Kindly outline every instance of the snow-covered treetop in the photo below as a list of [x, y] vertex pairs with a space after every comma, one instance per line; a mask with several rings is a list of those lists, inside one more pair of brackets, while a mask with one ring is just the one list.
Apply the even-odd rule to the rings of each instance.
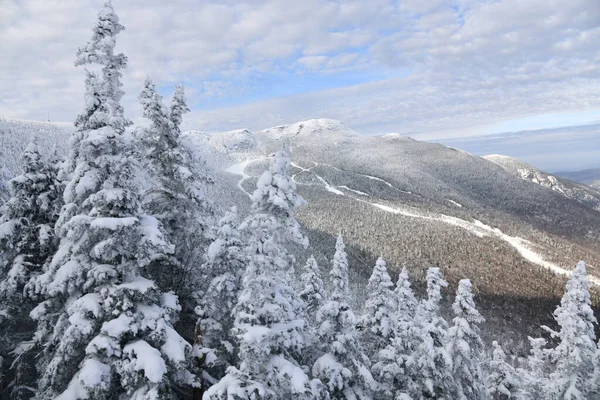
[[307, 312], [310, 316], [316, 313], [316, 312], [323, 303], [325, 299], [324, 285], [317, 262], [313, 256], [311, 255], [308, 260], [301, 275], [301, 290], [299, 294], [306, 304]]
[[[463, 319], [470, 324], [478, 324], [484, 322], [484, 319], [476, 308], [472, 291], [472, 285], [470, 279], [464, 279], [459, 282], [455, 300], [452, 307], [456, 316], [454, 320]], [[463, 324], [456, 324], [463, 328], [464, 328]]]
[[150, 78], [146, 77], [143, 88], [138, 98], [142, 107], [142, 115], [159, 128], [168, 128], [169, 126], [168, 109], [163, 105], [162, 97], [156, 90], [155, 86]]
[[393, 285], [387, 269], [385, 261], [380, 257], [377, 261], [367, 286], [368, 298], [365, 307], [365, 315], [362, 316], [361, 322], [367, 331], [380, 337], [388, 338], [392, 333], [394, 315], [396, 310], [396, 304], [393, 297], [393, 293], [392, 289]]
[[22, 155], [23, 164], [24, 172], [29, 173], [38, 171], [42, 168], [43, 164], [39, 151], [37, 143], [37, 138], [34, 137], [32, 141], [31, 141]]
[[[123, 116], [123, 107], [119, 104], [123, 94], [120, 79], [122, 75], [121, 70], [127, 66], [127, 58], [123, 53], [113, 54], [116, 43], [116, 35], [124, 29], [114, 11], [112, 4], [108, 1], [99, 13], [96, 23], [92, 29], [92, 39], [77, 51], [75, 65], [98, 64], [103, 66], [101, 81], [93, 72], [86, 72], [85, 111], [79, 115], [76, 121], [76, 126], [80, 129], [95, 129], [105, 126], [110, 126], [118, 132], [123, 132], [126, 126], [132, 123]], [[87, 123], [93, 118], [94, 123]]]
[[170, 114], [170, 119], [173, 125], [174, 129], [178, 132], [180, 132], [180, 128], [183, 118], [183, 114], [190, 112], [190, 109], [188, 108], [184, 91], [184, 87], [181, 85], [176, 85], [171, 105]]
[[447, 287], [448, 283], [445, 281], [439, 268], [435, 267], [432, 267], [428, 269], [426, 278], [427, 282], [427, 298], [424, 302], [424, 309], [429, 312], [437, 312], [442, 296], [441, 291], [443, 287]]
[[399, 276], [394, 291], [397, 304], [397, 320], [401, 320], [404, 321], [408, 319], [412, 319], [415, 315], [418, 304], [410, 283], [409, 276], [407, 269], [404, 266]]
[[85, 46], [78, 49], [77, 53], [76, 66], [95, 63], [103, 65], [115, 64], [124, 67], [127, 61], [126, 56], [121, 53], [114, 56], [114, 49], [116, 45], [115, 36], [126, 28], [119, 23], [119, 18], [115, 13], [111, 2], [107, 0], [98, 15], [98, 19], [92, 29], [93, 34], [91, 39]]
[[302, 233], [299, 224], [293, 215], [296, 207], [306, 203], [304, 199], [297, 193], [296, 185], [289, 173], [291, 158], [289, 146], [284, 145], [283, 149], [276, 153], [270, 164], [269, 169], [262, 174], [257, 183], [257, 187], [252, 196], [254, 210], [258, 214], [265, 213], [273, 215], [286, 228], [287, 232], [292, 240], [306, 247], [308, 246], [308, 240]]
[[331, 282], [333, 286], [333, 291], [331, 297], [333, 301], [347, 301], [348, 297], [348, 264], [347, 255], [345, 251], [345, 245], [341, 233], [336, 240], [336, 250], [334, 255], [332, 268], [330, 272]]

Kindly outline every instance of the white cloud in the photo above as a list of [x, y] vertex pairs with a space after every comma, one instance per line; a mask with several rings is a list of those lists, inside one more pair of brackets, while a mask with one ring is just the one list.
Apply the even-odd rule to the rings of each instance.
[[[293, 79], [307, 71], [323, 80], [336, 78], [335, 88], [305, 93], [205, 111], [197, 108], [187, 120], [187, 126], [207, 130], [230, 129], [240, 127], [260, 128], [315, 117], [336, 118], [365, 133], [388, 132], [443, 132], [525, 116], [562, 111], [597, 109], [600, 105], [600, 48], [600, 4], [595, 0], [500, 0], [492, 2], [481, 0], [381, 0], [363, 1], [309, 0], [294, 2], [285, 0], [203, 1], [114, 0], [114, 6], [127, 30], [120, 35], [118, 48], [129, 56], [129, 67], [124, 77], [124, 104], [130, 117], [138, 118], [137, 93], [146, 74], [162, 87], [185, 82], [193, 104], [220, 104], [231, 97], [237, 103], [260, 97], [261, 92], [281, 83], [269, 77], [287, 73], [286, 85], [301, 85]], [[81, 107], [83, 71], [73, 66], [74, 52], [89, 39], [89, 30], [102, 1], [82, 2], [78, 0], [3, 0], [0, 12], [0, 115], [31, 119], [44, 119], [48, 112], [53, 120], [72, 120]], [[377, 81], [357, 84], [345, 75], [353, 71], [355, 75], [387, 77]]]

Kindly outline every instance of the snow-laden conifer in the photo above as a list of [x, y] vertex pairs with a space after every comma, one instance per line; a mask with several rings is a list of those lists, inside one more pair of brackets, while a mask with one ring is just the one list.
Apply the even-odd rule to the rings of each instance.
[[397, 305], [393, 327], [394, 333], [391, 343], [378, 353], [377, 362], [373, 367], [373, 371], [376, 377], [384, 386], [384, 395], [390, 398], [399, 400], [410, 399], [408, 393], [418, 393], [418, 388], [412, 378], [417, 375], [416, 367], [413, 356], [416, 347], [419, 342], [419, 332], [415, 320], [418, 303], [412, 290], [407, 269], [403, 268], [400, 274], [394, 290], [394, 299]]
[[459, 282], [454, 304], [452, 308], [455, 315], [452, 326], [449, 330], [448, 352], [453, 362], [453, 375], [457, 390], [457, 399], [464, 400], [471, 400], [486, 399], [485, 385], [481, 367], [483, 360], [483, 343], [479, 335], [479, 325], [485, 321], [476, 308], [470, 280], [464, 279]]
[[453, 376], [452, 360], [446, 348], [448, 341], [448, 324], [440, 315], [440, 303], [442, 296], [441, 292], [442, 288], [447, 287], [447, 283], [444, 279], [439, 268], [429, 268], [427, 272], [427, 298], [420, 302], [415, 318], [416, 328], [419, 333], [419, 341], [412, 356], [415, 365], [414, 369], [410, 369], [411, 378], [416, 384], [417, 392], [410, 392], [412, 398], [419, 399], [434, 398], [448, 400], [456, 399], [456, 391]]
[[182, 85], [177, 87], [170, 110], [164, 105], [162, 97], [157, 91], [151, 80], [147, 78], [138, 99], [143, 108], [143, 116], [151, 121], [150, 127], [137, 129], [136, 134], [143, 143], [143, 163], [156, 179], [143, 196], [143, 208], [160, 221], [165, 230], [166, 238], [175, 246], [174, 255], [170, 260], [171, 268], [166, 269], [162, 267], [162, 261], [150, 267], [151, 274], [159, 285], [166, 290], [172, 290], [177, 294], [185, 308], [187, 319], [196, 305], [193, 300], [194, 294], [199, 288], [206, 289], [201, 278], [200, 267], [211, 236], [210, 227], [213, 223], [214, 216], [204, 197], [201, 181], [197, 176], [202, 174], [195, 171], [191, 156], [181, 143], [181, 131], [180, 126], [184, 113], [189, 112], [186, 102]]
[[198, 311], [200, 318], [198, 322], [203, 342], [198, 344], [197, 352], [216, 352], [216, 359], [211, 360], [211, 364], [217, 362], [216, 368], [235, 364], [237, 357], [236, 339], [232, 337], [230, 332], [234, 322], [233, 309], [237, 301], [241, 285], [242, 276], [245, 270], [248, 257], [244, 250], [239, 231], [237, 209], [233, 206], [219, 222], [219, 227], [215, 239], [208, 248], [207, 255], [207, 261], [203, 268], [206, 273], [204, 278], [210, 280], [207, 289], [200, 298], [200, 305]]
[[310, 256], [303, 269], [301, 276], [301, 289], [299, 294], [305, 304], [306, 313], [309, 319], [314, 322], [317, 312], [324, 302], [326, 298], [326, 294], [323, 281], [321, 275], [320, 269], [314, 257]]
[[546, 338], [536, 338], [528, 337], [531, 347], [529, 356], [527, 358], [527, 363], [526, 368], [519, 369], [519, 372], [523, 379], [523, 387], [525, 398], [530, 399], [545, 398], [545, 389], [547, 386], [548, 372], [548, 354], [545, 348], [547, 344]]
[[549, 351], [550, 362], [553, 369], [546, 383], [546, 395], [551, 399], [567, 399], [572, 400], [589, 399], [593, 390], [590, 384], [593, 373], [593, 363], [596, 346], [595, 326], [597, 322], [591, 307], [591, 302], [586, 264], [580, 260], [566, 285], [566, 290], [561, 300], [561, 305], [554, 311], [554, 317], [559, 327], [559, 331], [553, 331], [546, 327], [558, 341], [558, 345]]
[[390, 276], [387, 270], [386, 263], [382, 258], [378, 258], [367, 286], [368, 297], [365, 306], [365, 313], [360, 319], [360, 324], [363, 330], [363, 343], [371, 359], [375, 359], [377, 355], [390, 341], [393, 336], [393, 324], [396, 305], [393, 294], [393, 284]]
[[312, 369], [313, 375], [321, 380], [329, 392], [331, 399], [356, 399], [360, 400], [373, 398], [373, 390], [379, 387], [373, 378], [370, 371], [370, 361], [365, 353], [359, 340], [358, 333], [356, 329], [357, 319], [349, 304], [348, 277], [348, 263], [343, 240], [339, 234], [336, 244], [336, 249], [330, 274], [333, 291], [329, 299], [317, 312], [318, 335], [322, 348], [323, 355], [317, 359]]
[[51, 160], [43, 161], [35, 141], [28, 146], [23, 154], [24, 172], [11, 181], [13, 195], [6, 205], [4, 213], [0, 220], [0, 355], [12, 363], [12, 371], [5, 377], [11, 381], [11, 399], [29, 398], [31, 394], [31, 387], [35, 385], [34, 351], [30, 342], [33, 323], [28, 314], [35, 306], [35, 302], [24, 295], [24, 288], [28, 281], [42, 272], [43, 267], [55, 251], [57, 242], [54, 233], [54, 225], [58, 217], [62, 202], [61, 187], [56, 178], [57, 168]]
[[276, 153], [269, 167], [258, 180], [256, 189], [253, 194], [253, 214], [245, 220], [241, 227], [249, 236], [247, 250], [248, 266], [244, 274], [242, 289], [234, 311], [235, 325], [233, 331], [239, 340], [239, 367], [229, 367], [226, 375], [205, 394], [204, 400], [221, 399], [314, 399], [323, 396], [319, 382], [310, 380], [297, 361], [305, 345], [305, 321], [295, 313], [302, 307], [302, 302], [290, 285], [286, 274], [290, 264], [290, 257], [284, 245], [289, 242], [294, 242], [307, 246], [308, 242], [294, 216], [294, 209], [305, 202], [297, 193], [295, 184], [289, 175], [290, 158], [289, 149], [285, 148]]
[[506, 361], [506, 356], [500, 345], [495, 340], [492, 344], [493, 350], [492, 358], [488, 363], [486, 381], [486, 385], [489, 395], [492, 400], [521, 400], [525, 398], [522, 388], [522, 380], [515, 368]]
[[[187, 370], [192, 347], [172, 328], [180, 308], [175, 294], [161, 292], [154, 282], [142, 276], [145, 266], [170, 250], [157, 219], [141, 213], [138, 192], [132, 181], [133, 165], [130, 144], [131, 140], [123, 130], [127, 124], [119, 102], [121, 96], [120, 71], [125, 65], [126, 58], [122, 55], [114, 55], [115, 35], [123, 29], [110, 3], [106, 3], [93, 30], [92, 40], [78, 52], [77, 64], [96, 63], [103, 65], [103, 76], [86, 89], [86, 115], [78, 120], [78, 133], [72, 145], [78, 147], [69, 153], [76, 157], [69, 162], [74, 168], [64, 194], [65, 205], [61, 211], [56, 230], [60, 245], [44, 273], [31, 281], [26, 291], [44, 299], [30, 314], [39, 323], [34, 340], [45, 348], [38, 362], [40, 377], [36, 399], [106, 399], [110, 398], [171, 399], [173, 385], [194, 384], [197, 379]], [[92, 113], [87, 113], [94, 104], [102, 106]]]

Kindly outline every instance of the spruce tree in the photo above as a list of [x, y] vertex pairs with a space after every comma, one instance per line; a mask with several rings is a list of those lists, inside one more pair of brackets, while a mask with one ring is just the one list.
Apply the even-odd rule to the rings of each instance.
[[495, 340], [492, 344], [493, 348], [492, 358], [488, 363], [486, 381], [486, 386], [492, 400], [521, 400], [525, 398], [521, 387], [522, 383], [520, 378], [515, 368], [507, 362], [505, 354], [500, 345]]
[[323, 281], [321, 275], [320, 269], [314, 257], [310, 256], [303, 269], [303, 273], [301, 275], [301, 290], [299, 294], [301, 298], [305, 303], [306, 307], [306, 314], [311, 321], [314, 322], [317, 312], [326, 300], [326, 295]]
[[485, 321], [476, 308], [473, 296], [471, 283], [469, 279], [464, 279], [459, 282], [455, 301], [452, 307], [455, 315], [452, 326], [449, 331], [448, 352], [453, 362], [453, 374], [457, 390], [457, 400], [477, 400], [486, 398], [485, 384], [481, 368], [483, 360], [483, 343], [479, 335], [479, 325]]
[[329, 392], [331, 399], [356, 399], [360, 400], [373, 398], [373, 391], [378, 389], [378, 385], [374, 380], [370, 371], [370, 362], [361, 345], [356, 328], [357, 318], [348, 303], [349, 299], [348, 282], [348, 262], [342, 235], [338, 235], [336, 249], [330, 274], [331, 282], [333, 289], [330, 298], [319, 310], [317, 314], [318, 333], [319, 341], [323, 344], [322, 355], [315, 363], [312, 370], [314, 376], [322, 381]]
[[172, 327], [180, 308], [175, 294], [161, 292], [152, 280], [142, 276], [145, 266], [168, 251], [170, 247], [164, 239], [159, 222], [154, 218], [141, 213], [138, 192], [132, 181], [134, 164], [125, 127], [130, 124], [123, 116], [120, 85], [121, 70], [126, 64], [126, 56], [114, 53], [115, 37], [123, 29], [110, 3], [106, 3], [100, 12], [90, 42], [78, 52], [77, 64], [97, 63], [103, 66], [101, 78], [88, 72], [86, 82], [85, 110], [76, 120], [77, 132], [69, 164], [74, 167], [64, 193], [65, 205], [61, 212], [56, 230], [60, 241], [59, 248], [43, 274], [30, 281], [28, 292], [44, 299], [30, 314], [39, 323], [34, 339], [45, 349], [39, 360], [40, 377], [36, 399], [103, 399], [122, 398], [171, 399], [173, 385], [195, 384], [195, 377], [187, 370], [191, 348]]
[[548, 372], [547, 374], [548, 360], [548, 355], [545, 347], [547, 343], [546, 339], [542, 338], [534, 338], [528, 337], [531, 348], [529, 356], [527, 358], [527, 369], [520, 369], [519, 371], [523, 378], [523, 385], [526, 399], [530, 399], [545, 398], [545, 389], [547, 386]]
[[233, 331], [239, 342], [239, 367], [230, 367], [224, 377], [205, 394], [204, 400], [219, 399], [310, 399], [319, 398], [319, 382], [310, 380], [297, 361], [305, 345], [305, 322], [295, 312], [302, 307], [302, 302], [290, 285], [286, 275], [291, 259], [285, 247], [287, 242], [296, 242], [306, 247], [308, 242], [294, 216], [295, 208], [305, 202], [297, 193], [295, 184], [289, 175], [290, 157], [288, 148], [282, 150], [276, 153], [269, 167], [258, 180], [256, 189], [253, 194], [253, 214], [245, 220], [240, 228], [249, 234], [247, 249], [248, 265], [243, 278], [242, 290], [234, 310], [235, 324]]
[[403, 268], [400, 274], [394, 290], [394, 298], [397, 305], [393, 327], [394, 333], [391, 343], [378, 353], [377, 362], [373, 367], [373, 372], [385, 388], [384, 393], [387, 397], [397, 400], [410, 399], [409, 393], [417, 393], [419, 389], [413, 378], [417, 376], [416, 366], [414, 361], [413, 354], [420, 338], [418, 328], [415, 321], [418, 303], [412, 290], [407, 269]]
[[28, 398], [31, 393], [30, 387], [35, 386], [35, 372], [32, 345], [29, 341], [35, 325], [28, 315], [35, 306], [35, 302], [24, 295], [24, 289], [28, 281], [42, 272], [44, 266], [56, 249], [54, 227], [60, 210], [62, 199], [61, 188], [56, 179], [57, 169], [54, 163], [42, 160], [35, 141], [27, 147], [23, 155], [24, 172], [11, 181], [13, 195], [6, 205], [5, 212], [0, 220], [0, 347], [0, 355], [12, 363], [12, 371], [5, 377], [11, 381], [11, 398], [17, 399]]
[[393, 336], [393, 324], [396, 307], [393, 294], [393, 283], [387, 271], [386, 263], [382, 258], [378, 258], [367, 286], [368, 296], [365, 307], [365, 313], [360, 320], [360, 324], [363, 329], [363, 342], [370, 358], [375, 359], [379, 351], [383, 349]]
[[[209, 284], [203, 295], [199, 300], [200, 305], [197, 312], [201, 316], [198, 323], [202, 338], [202, 343], [198, 343], [196, 351], [203, 357], [213, 357], [210, 363], [214, 367], [221, 369], [230, 365], [235, 365], [237, 358], [236, 340], [230, 333], [234, 323], [232, 312], [238, 298], [242, 283], [242, 277], [247, 264], [248, 256], [244, 251], [244, 247], [238, 227], [237, 209], [233, 207], [220, 221], [216, 239], [209, 245], [207, 253], [207, 261], [203, 268], [205, 272], [205, 279], [209, 279]], [[216, 353], [216, 358], [205, 353], [212, 352]]]
[[597, 322], [591, 307], [591, 302], [586, 264], [580, 260], [566, 285], [566, 290], [561, 300], [561, 305], [554, 311], [554, 317], [559, 327], [558, 331], [549, 330], [552, 336], [558, 340], [558, 345], [549, 351], [549, 358], [554, 371], [550, 373], [545, 392], [549, 399], [560, 399], [570, 400], [589, 399], [593, 391], [590, 385], [594, 370], [593, 363], [596, 346], [595, 326]]
[[409, 393], [413, 399], [423, 399], [432, 398], [448, 400], [456, 399], [455, 383], [452, 372], [452, 359], [446, 349], [448, 342], [448, 324], [439, 314], [440, 302], [442, 297], [441, 290], [449, 284], [444, 280], [439, 268], [429, 268], [427, 272], [427, 298], [421, 301], [417, 310], [415, 321], [419, 335], [419, 341], [412, 356], [415, 366], [407, 372], [411, 373], [411, 378], [416, 384], [417, 391]]
[[[163, 290], [173, 290], [178, 296], [184, 307], [183, 317], [187, 320], [191, 318], [196, 304], [194, 299], [196, 292], [202, 293], [206, 286], [201, 276], [201, 266], [204, 261], [204, 255], [211, 238], [210, 227], [213, 223], [213, 211], [204, 197], [201, 182], [193, 168], [192, 157], [182, 144], [180, 126], [184, 113], [189, 112], [185, 99], [183, 87], [177, 86], [170, 110], [165, 106], [152, 81], [147, 78], [139, 98], [143, 111], [143, 116], [151, 121], [150, 127], [138, 129], [136, 133], [143, 144], [143, 162], [156, 178], [143, 197], [143, 207], [146, 212], [156, 217], [164, 227], [167, 240], [175, 246], [173, 256], [168, 260], [159, 260], [149, 268], [153, 277]], [[167, 269], [163, 268], [164, 262], [169, 262], [172, 266]]]

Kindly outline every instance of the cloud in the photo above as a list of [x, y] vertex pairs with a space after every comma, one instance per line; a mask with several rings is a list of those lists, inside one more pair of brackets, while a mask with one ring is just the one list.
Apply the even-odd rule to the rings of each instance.
[[[595, 0], [570, 0], [568, 6], [557, 0], [408, 0], [400, 2], [392, 0], [323, 0], [201, 1], [116, 0], [112, 1], [126, 29], [118, 38], [118, 49], [129, 57], [129, 66], [123, 79], [126, 95], [122, 100], [131, 119], [140, 119], [136, 97], [146, 75], [150, 75], [167, 96], [173, 84], [185, 83], [194, 111], [186, 120], [186, 127], [212, 131], [245, 127], [257, 129], [314, 117], [333, 117], [366, 134], [402, 132], [424, 137], [515, 118], [562, 111], [574, 111], [600, 108], [600, 26], [600, 4]], [[82, 2], [75, 0], [4, 0], [0, 12], [0, 93], [0, 115], [28, 119], [72, 120], [80, 109], [83, 90], [83, 69], [72, 66], [76, 49], [87, 41], [101, 1]], [[315, 88], [315, 82], [324, 82], [325, 89]]]

